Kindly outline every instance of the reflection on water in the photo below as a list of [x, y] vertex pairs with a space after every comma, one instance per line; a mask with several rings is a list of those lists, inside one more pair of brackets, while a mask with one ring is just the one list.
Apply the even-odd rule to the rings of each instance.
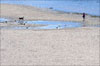
[[0, 22], [10, 21], [8, 19], [4, 18], [0, 18]]
[[[82, 24], [77, 22], [71, 22], [57, 21], [24, 21], [25, 24], [35, 24], [45, 25], [47, 26], [35, 27], [30, 26], [32, 27], [27, 27], [23, 26], [22, 28], [22, 26], [14, 27], [8, 26], [10, 27], [0, 27], [0, 28], [5, 29], [58, 29], [69, 28], [82, 27]], [[18, 21], [17, 23], [19, 23]]]
[[77, 22], [70, 22], [58, 21], [29, 21], [26, 23], [31, 24], [38, 24], [46, 25], [48, 26], [39, 27], [34, 28], [36, 29], [58, 29], [69, 28], [82, 27], [82, 24]]
[[[11, 25], [9, 26], [1, 26], [0, 29], [58, 29], [71, 28], [84, 27], [100, 27], [100, 25], [88, 25], [84, 23], [80, 22], [70, 22], [66, 21], [68, 22], [64, 21], [26, 21], [18, 22], [20, 21], [12, 22], [8, 21], [7, 23], [4, 22], [8, 20], [9, 19], [1, 18], [0, 17], [0, 22], [4, 23], [3, 22], [6, 24], [9, 23], [10, 24], [11, 22]], [[33, 25], [31, 24], [35, 25], [33, 24], [42, 25], [46, 25], [44, 26], [37, 27], [31, 26], [27, 26], [26, 28], [27, 23], [29, 25]], [[14, 26], [15, 22], [17, 24], [18, 25]], [[20, 25], [20, 26], [19, 27], [19, 25]], [[22, 25], [22, 26], [21, 27], [21, 25]]]

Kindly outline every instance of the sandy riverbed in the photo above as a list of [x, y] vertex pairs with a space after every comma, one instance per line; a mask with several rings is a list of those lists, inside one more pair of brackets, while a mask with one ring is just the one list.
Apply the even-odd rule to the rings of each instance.
[[[17, 65], [15, 66], [28, 65], [26, 66], [33, 65], [46, 66], [50, 65], [52, 66], [56, 65], [67, 66], [75, 66], [73, 65], [80, 66], [88, 66], [86, 65], [94, 66], [98, 66], [100, 65], [99, 60], [100, 60], [99, 58], [100, 40], [100, 28], [98, 27], [81, 27], [79, 28], [73, 28], [49, 30], [23, 30], [5, 29], [0, 29], [0, 43], [1, 47], [0, 49], [1, 55], [0, 62], [1, 66], [6, 65], [12, 65], [10, 66]], [[29, 6], [16, 5], [4, 4], [0, 4], [1, 6], [0, 10], [1, 12], [0, 16], [9, 18], [18, 19], [18, 17], [23, 16], [25, 17], [25, 20], [54, 20], [71, 21], [78, 21], [82, 22], [82, 15], [78, 14], [73, 14], [61, 13], [53, 11], [46, 9], [41, 9]], [[86, 21], [87, 24], [99, 24], [99, 17], [97, 17], [95, 18], [88, 15]], [[0, 25], [1, 26], [5, 25], [4, 23]]]

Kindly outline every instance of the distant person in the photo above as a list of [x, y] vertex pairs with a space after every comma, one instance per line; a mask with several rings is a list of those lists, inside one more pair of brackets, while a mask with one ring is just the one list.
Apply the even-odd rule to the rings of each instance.
[[83, 21], [85, 21], [85, 18], [86, 14], [84, 12], [83, 14], [82, 18], [83, 16]]

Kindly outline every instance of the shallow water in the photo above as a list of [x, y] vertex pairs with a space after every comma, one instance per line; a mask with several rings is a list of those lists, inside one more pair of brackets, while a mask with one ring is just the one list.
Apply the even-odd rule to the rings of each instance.
[[[25, 23], [26, 24], [36, 24], [45, 25], [47, 26], [35, 27], [20, 27], [22, 26], [14, 27], [9, 27], [11, 26], [7, 27], [0, 27], [2, 29], [57, 29], [70, 28], [82, 27], [82, 23], [75, 22], [71, 22], [57, 21], [24, 21], [23, 24]], [[18, 20], [17, 23], [19, 23]], [[22, 22], [21, 21], [21, 23], [22, 23]]]
[[84, 12], [88, 14], [93, 15], [100, 16], [100, 11], [99, 13], [100, 9], [100, 5], [99, 7], [100, 1], [98, 0], [1, 0], [1, 3], [18, 4], [20, 4], [34, 6], [41, 8], [48, 8], [52, 7], [53, 9], [51, 10], [55, 10], [67, 12], [72, 12], [83, 13]]
[[82, 27], [82, 23], [74, 22], [70, 22], [58, 21], [28, 21], [25, 23], [32, 24], [38, 24], [46, 25], [48, 26], [39, 27], [34, 28], [36, 29], [58, 29], [69, 28]]
[[[6, 23], [6, 24], [9, 23], [10, 24], [11, 21], [11, 26], [8, 27], [7, 26], [0, 26], [0, 29], [64, 29], [64, 28], [77, 28], [77, 27], [100, 27], [100, 25], [88, 25], [83, 22], [70, 22], [70, 21], [16, 21], [16, 22], [11, 20], [12, 19], [0, 18], [0, 21], [1, 23]], [[25, 24], [37, 24], [37, 25], [45, 25], [45, 26], [41, 26], [41, 27], [32, 27], [32, 26], [31, 27], [29, 26], [29, 27], [26, 27]], [[13, 26], [13, 24], [15, 24], [15, 23], [18, 24], [18, 26]], [[23, 25], [23, 26], [19, 26], [19, 25]], [[6, 21], [8, 21], [6, 22]], [[13, 23], [14, 22], [14, 23]], [[13, 27], [12, 26], [13, 26]]]
[[0, 18], [0, 22], [10, 21], [9, 20], [9, 19], [4, 18]]

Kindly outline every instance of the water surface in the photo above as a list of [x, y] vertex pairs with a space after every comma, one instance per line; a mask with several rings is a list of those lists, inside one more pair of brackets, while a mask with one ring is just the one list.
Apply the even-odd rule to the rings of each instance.
[[[19, 25], [18, 26], [3, 26], [1, 27], [0, 28], [5, 29], [60, 29], [69, 28], [73, 28], [82, 27], [82, 23], [77, 22], [73, 22], [59, 21], [25, 21], [21, 22], [17, 21], [15, 22]], [[46, 26], [36, 27], [28, 26], [26, 27], [25, 25], [27, 24], [37, 24], [44, 25]], [[19, 26], [20, 25], [22, 25], [24, 26], [20, 26]], [[10, 23], [10, 22], [9, 21], [9, 23]], [[12, 25], [13, 25], [13, 24], [12, 23]]]
[[4, 18], [0, 18], [0, 22], [10, 21], [8, 19]]
[[99, 13], [100, 9], [100, 4], [99, 6], [100, 2], [99, 0], [1, 0], [1, 3], [18, 4], [26, 5], [35, 6], [41, 8], [48, 8], [52, 7], [53, 9], [51, 10], [55, 10], [67, 12], [72, 12], [83, 13], [84, 12], [88, 14], [93, 15], [100, 16], [100, 11]]
[[46, 25], [48, 26], [37, 27], [34, 29], [58, 29], [69, 28], [82, 27], [82, 23], [76, 22], [72, 22], [60, 21], [28, 21], [25, 23], [32, 24], [39, 24]]

